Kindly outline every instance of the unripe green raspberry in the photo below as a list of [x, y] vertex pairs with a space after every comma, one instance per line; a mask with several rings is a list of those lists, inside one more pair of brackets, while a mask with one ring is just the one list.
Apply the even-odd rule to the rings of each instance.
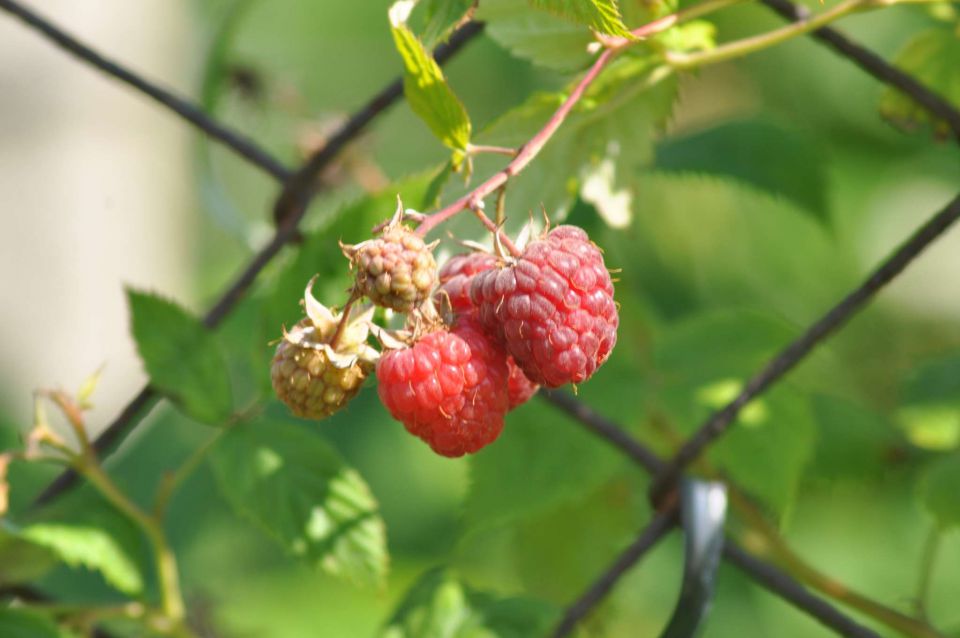
[[307, 288], [305, 305], [308, 315], [284, 336], [276, 351], [271, 367], [271, 378], [276, 395], [298, 416], [310, 419], [323, 419], [340, 410], [357, 394], [366, 378], [374, 368], [377, 353], [366, 344], [368, 329], [367, 325], [372, 309], [359, 318], [350, 321], [338, 337], [335, 344], [331, 344], [341, 318], [315, 300]]
[[433, 247], [424, 243], [423, 239], [402, 224], [399, 214], [384, 228], [381, 236], [353, 246], [342, 246], [344, 253], [356, 268], [356, 290], [376, 304], [399, 312], [408, 313], [428, 299], [437, 284], [437, 266], [431, 251]]

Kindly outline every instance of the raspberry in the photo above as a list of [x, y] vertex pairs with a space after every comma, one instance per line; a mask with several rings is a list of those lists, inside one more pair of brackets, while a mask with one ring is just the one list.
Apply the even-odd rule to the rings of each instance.
[[613, 296], [613, 286], [601, 253], [582, 229], [572, 226], [559, 226], [540, 239], [530, 243], [514, 265], [484, 272], [475, 276], [471, 286], [471, 299], [477, 307], [480, 319], [487, 328], [503, 338], [508, 352], [531, 381], [550, 387], [586, 381], [608, 357], [615, 344], [619, 319]]
[[429, 246], [424, 243], [423, 239], [401, 224], [398, 216], [385, 227], [380, 237], [362, 242], [354, 246], [342, 246], [344, 253], [357, 268], [356, 281], [356, 290], [367, 297], [375, 304], [401, 312], [408, 313], [428, 299], [437, 281], [437, 266]]
[[473, 276], [479, 273], [496, 267], [497, 259], [493, 254], [478, 252], [459, 254], [452, 257], [442, 266], [439, 272], [440, 290], [447, 295], [450, 301], [450, 305], [454, 312], [459, 313], [471, 310], [475, 307], [470, 298], [470, 286]]
[[311, 296], [308, 288], [304, 298], [308, 315], [284, 336], [276, 351], [271, 367], [272, 385], [279, 399], [289, 406], [293, 413], [300, 417], [319, 420], [327, 417], [343, 408], [359, 391], [364, 381], [374, 367], [376, 352], [365, 343], [370, 312], [350, 322], [339, 337], [335, 346], [330, 344], [341, 318], [336, 316]]
[[508, 407], [506, 357], [473, 317], [459, 317], [452, 329], [441, 328], [423, 335], [410, 348], [390, 351], [383, 355], [377, 365], [378, 392], [381, 400], [393, 417], [401, 422], [409, 432], [425, 441], [438, 454], [449, 457], [456, 457], [475, 452], [495, 440], [501, 432]]
[[[498, 260], [494, 255], [478, 251], [453, 256], [441, 267], [439, 275], [440, 291], [446, 293], [453, 311], [460, 314], [473, 313], [475, 307], [470, 297], [470, 287], [474, 276], [479, 273], [493, 269], [497, 266]], [[507, 356], [508, 376], [509, 409], [512, 409], [528, 401], [540, 387], [528, 379], [516, 364], [512, 356]]]
[[508, 370], [508, 385], [509, 409], [511, 410], [527, 402], [539, 390], [539, 385], [530, 380], [519, 367], [512, 356], [508, 356], [507, 360]]

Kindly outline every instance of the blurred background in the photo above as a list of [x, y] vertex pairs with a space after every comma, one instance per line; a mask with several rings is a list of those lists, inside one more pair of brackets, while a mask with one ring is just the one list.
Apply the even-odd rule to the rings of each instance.
[[[584, 194], [561, 207], [605, 248], [609, 265], [624, 267], [617, 293], [625, 316], [617, 354], [580, 395], [664, 451], [674, 435], [693, 428], [722, 383], [743, 378], [851, 287], [914, 228], [953, 197], [960, 185], [960, 154], [955, 146], [894, 129], [877, 114], [883, 88], [848, 63], [806, 39], [683, 78], [671, 118], [657, 135], [656, 152], [635, 172], [627, 227], [611, 231]], [[70, 58], [0, 12], [0, 206], [7, 224], [0, 236], [0, 358], [0, 439], [9, 447], [30, 423], [34, 388], [76, 386], [103, 365], [90, 427], [104, 428], [146, 380], [129, 332], [124, 286], [153, 290], [202, 313], [271, 232], [270, 207], [278, 189], [271, 180], [151, 102]], [[513, 414], [501, 441], [472, 460], [440, 460], [388, 418], [369, 387], [349, 409], [317, 428], [369, 482], [387, 524], [392, 571], [383, 589], [355, 587], [297, 563], [224, 503], [208, 468], [201, 468], [173, 503], [170, 522], [195, 620], [215, 636], [372, 636], [413, 580], [432, 566], [452, 565], [476, 587], [566, 604], [591, 580], [646, 521], [645, 477], [538, 401]], [[756, 472], [791, 463], [798, 468], [770, 498], [777, 523], [798, 553], [832, 576], [898, 609], [910, 610], [923, 548], [933, 523], [914, 496], [925, 464], [960, 447], [960, 295], [960, 232], [943, 238], [770, 399], [770, 410], [804, 414], [751, 456]], [[203, 105], [293, 166], [321, 144], [326, 133], [401, 70], [385, 18], [388, 2], [162, 0], [32, 0], [32, 6], [97, 49]], [[389, 203], [398, 180], [438, 169], [446, 153], [403, 103], [381, 118], [323, 178], [331, 186], [314, 204], [306, 226], [316, 228], [341, 207]], [[280, 324], [297, 320], [295, 273], [312, 271], [309, 260], [290, 251], [261, 280], [253, 296], [220, 331], [235, 373], [238, 406], [263, 390], [250, 362], [266, 363]], [[537, 90], [557, 90], [571, 76], [513, 56], [484, 34], [445, 68], [478, 130]], [[628, 575], [587, 630], [599, 636], [653, 635], [666, 619], [679, 583], [680, 544], [674, 536]], [[135, 496], [149, 499], [160, 476], [209, 436], [209, 430], [162, 404], [108, 466]], [[724, 567], [707, 635], [826, 636], [828, 631]], [[844, 20], [841, 27], [891, 60], [913, 35], [935, 24], [924, 11], [901, 7]], [[935, 623], [960, 635], [960, 534], [943, 534], [928, 610]], [[61, 567], [44, 578], [43, 587], [67, 600], [110, 600], [113, 595], [96, 574]], [[789, 197], [687, 159], [702, 143], [723, 158], [769, 167], [765, 179], [793, 193]], [[725, 41], [780, 24], [768, 11], [748, 5], [717, 15], [718, 36]], [[12, 477], [13, 510], [20, 512], [52, 473], [51, 468], [16, 467]], [[57, 512], [82, 512], [92, 495], [81, 489], [57, 506]], [[283, 408], [270, 402], [266, 413], [285, 419]], [[534, 488], [523, 482], [524, 471], [539, 474]], [[500, 164], [479, 163], [477, 178]], [[338, 278], [323, 289], [343, 290]]]

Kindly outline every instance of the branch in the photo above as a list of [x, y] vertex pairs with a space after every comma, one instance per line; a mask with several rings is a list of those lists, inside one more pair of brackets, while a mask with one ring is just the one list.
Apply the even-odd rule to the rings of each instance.
[[856, 289], [848, 295], [778, 354], [758, 373], [751, 378], [736, 398], [710, 417], [684, 444], [657, 478], [650, 490], [657, 501], [675, 482], [682, 470], [702, 453], [704, 449], [729, 429], [742, 408], [782, 378], [807, 356], [810, 352], [861, 310], [867, 303], [960, 218], [960, 194], [942, 210], [931, 218], [891, 255]]
[[[838, 610], [827, 601], [809, 592], [792, 576], [743, 551], [728, 538], [724, 557], [735, 564], [757, 582], [842, 635], [860, 638], [879, 638], [878, 634], [861, 626]], [[633, 437], [622, 427], [604, 417], [569, 394], [552, 390], [542, 390], [537, 394], [571, 417], [578, 423], [632, 458], [652, 476], [667, 466], [667, 462]], [[828, 580], [822, 577], [807, 582], [817, 589], [831, 594], [875, 619], [910, 635], [944, 638], [924, 621], [905, 616], [845, 588], [837, 588], [835, 581], [829, 580], [830, 587], [823, 587]], [[805, 577], [817, 572], [804, 564], [802, 573]], [[731, 497], [737, 493], [731, 490]]]
[[[960, 142], [960, 112], [941, 96], [925, 86], [910, 75], [893, 66], [873, 52], [843, 34], [831, 28], [825, 27], [814, 31], [809, 36], [833, 49], [837, 54], [848, 59], [874, 78], [903, 92], [933, 115], [947, 122], [956, 138]], [[810, 13], [806, 8], [786, 0], [760, 0], [768, 7], [782, 16], [796, 22], [808, 20]]]
[[290, 175], [289, 169], [250, 139], [218, 122], [192, 103], [149, 81], [133, 71], [108, 58], [79, 41], [42, 17], [14, 0], [0, 0], [0, 9], [8, 12], [67, 52], [110, 76], [148, 96], [234, 151], [265, 172], [278, 180], [286, 180]]
[[[289, 177], [274, 207], [275, 215], [281, 222], [270, 242], [257, 253], [204, 317], [204, 325], [214, 329], [231, 313], [260, 273], [284, 247], [298, 236], [298, 227], [316, 190], [316, 176], [336, 158], [346, 145], [356, 137], [372, 121], [402, 97], [402, 80], [395, 79], [380, 91], [342, 125], [325, 146], [308, 159], [303, 167]], [[110, 453], [161, 398], [148, 384], [139, 392], [93, 443], [95, 451], [103, 457]], [[437, 48], [435, 54], [438, 63], [444, 63], [482, 31], [482, 24], [469, 23], [452, 36], [447, 44]], [[42, 506], [77, 484], [78, 477], [72, 469], [62, 473], [40, 493], [33, 503], [34, 507]], [[10, 0], [0, 0], [1, 7]]]
[[770, 47], [800, 36], [825, 28], [826, 25], [852, 14], [889, 7], [899, 3], [912, 2], [925, 2], [929, 0], [846, 0], [831, 8], [817, 14], [806, 13], [803, 18], [779, 29], [723, 44], [715, 48], [695, 53], [667, 53], [667, 59], [673, 68], [680, 70], [689, 70], [738, 58]]

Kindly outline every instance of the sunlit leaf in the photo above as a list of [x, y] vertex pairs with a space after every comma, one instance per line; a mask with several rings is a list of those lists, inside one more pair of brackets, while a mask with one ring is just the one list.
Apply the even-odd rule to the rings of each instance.
[[534, 599], [515, 597], [504, 597], [474, 589], [446, 570], [437, 569], [426, 573], [408, 592], [379, 635], [384, 638], [526, 638], [545, 634], [556, 616], [556, 610], [550, 605]]
[[228, 418], [232, 408], [232, 393], [225, 360], [218, 344], [210, 331], [197, 319], [176, 303], [153, 294], [128, 289], [127, 293], [131, 316], [132, 332], [152, 386], [164, 394], [192, 417], [202, 422], [217, 424]]
[[404, 92], [411, 109], [426, 123], [439, 140], [455, 152], [454, 159], [455, 163], [462, 159], [471, 138], [471, 123], [462, 103], [449, 86], [439, 66], [423, 45], [404, 23], [394, 21], [392, 31], [396, 48], [404, 62]]
[[357, 472], [345, 464], [337, 452], [321, 438], [302, 427], [288, 422], [272, 421], [242, 424], [233, 428], [213, 450], [211, 460], [222, 491], [233, 506], [276, 539], [288, 552], [311, 565], [361, 584], [381, 584], [385, 578], [388, 564], [385, 529], [378, 506], [367, 485]]
[[476, 0], [422, 0], [421, 4], [424, 6], [425, 18], [425, 24], [421, 38], [425, 45], [429, 47], [435, 46], [438, 42], [447, 40], [451, 34], [468, 16], [469, 11], [476, 5]]
[[37, 523], [29, 526], [20, 531], [19, 536], [39, 546], [50, 549], [71, 567], [82, 567], [100, 572], [106, 581], [120, 591], [133, 595], [140, 593], [143, 589], [143, 580], [136, 563], [127, 553], [123, 546], [114, 539], [106, 530], [96, 527], [84, 525], [53, 523]]
[[900, 407], [897, 412], [898, 419], [911, 443], [922, 448], [936, 450], [949, 450], [960, 446], [960, 355], [952, 353], [922, 363], [910, 372], [903, 381], [900, 396]]

